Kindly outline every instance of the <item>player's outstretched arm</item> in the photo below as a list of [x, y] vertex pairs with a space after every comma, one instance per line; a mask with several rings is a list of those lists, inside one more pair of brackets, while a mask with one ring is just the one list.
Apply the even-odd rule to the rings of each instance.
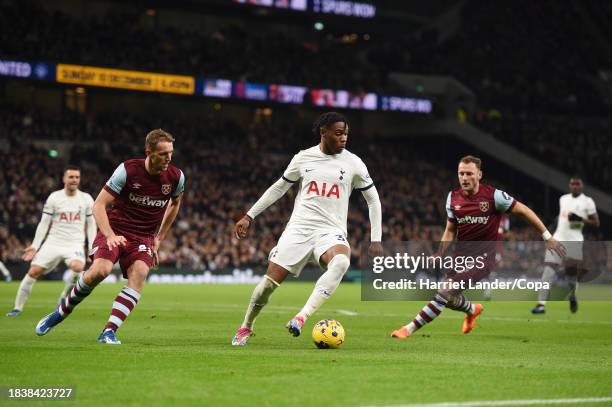
[[124, 246], [127, 242], [124, 236], [117, 236], [112, 229], [106, 212], [106, 207], [115, 201], [115, 197], [104, 189], [102, 189], [96, 199], [93, 206], [93, 215], [100, 231], [106, 237], [108, 246], [110, 250], [118, 246]]
[[377, 190], [375, 186], [371, 186], [371, 187], [361, 192], [368, 206], [369, 212], [369, 217], [371, 228], [371, 243], [369, 249], [369, 254], [372, 256], [383, 256], [382, 239], [382, 209], [380, 199]]
[[245, 238], [248, 230], [254, 218], [283, 196], [291, 187], [294, 183], [286, 181], [284, 178], [281, 178], [271, 185], [245, 215], [236, 224], [234, 230], [235, 236], [239, 239]]
[[180, 207], [182, 201], [183, 193], [180, 193], [179, 195], [171, 199], [169, 204], [167, 207], [162, 220], [159, 231], [156, 237], [161, 241], [164, 240], [178, 214]]
[[37, 226], [34, 238], [32, 244], [27, 248], [25, 250], [22, 256], [22, 259], [27, 262], [31, 261], [40, 247], [49, 229], [52, 220], [52, 216], [48, 214], [43, 212], [40, 222]]
[[455, 240], [457, 228], [457, 224], [447, 219], [446, 227], [441, 238], [440, 245], [436, 253], [437, 256], [442, 256], [446, 251], [451, 242]]
[[547, 249], [556, 252], [560, 257], [565, 257], [566, 253], [565, 247], [552, 236], [538, 216], [528, 207], [520, 202], [516, 201], [516, 203], [512, 208], [510, 213], [521, 216], [534, 227], [546, 242]]
[[93, 215], [86, 217], [86, 226], [87, 244], [88, 250], [92, 249], [93, 242], [95, 238], [97, 231], [97, 226], [95, 221], [93, 217]]

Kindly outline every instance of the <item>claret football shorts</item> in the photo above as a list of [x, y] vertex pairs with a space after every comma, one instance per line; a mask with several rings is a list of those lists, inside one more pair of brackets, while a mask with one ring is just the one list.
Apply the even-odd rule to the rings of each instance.
[[153, 241], [153, 237], [142, 237], [137, 239], [130, 237], [126, 237], [128, 243], [124, 246], [116, 247], [110, 250], [107, 245], [105, 236], [99, 231], [94, 241], [92, 249], [89, 255], [92, 259], [92, 261], [98, 258], [102, 258], [110, 261], [114, 264], [118, 261], [124, 278], [127, 278], [127, 272], [129, 268], [135, 261], [140, 260], [144, 262], [150, 269], [153, 265], [152, 245]]

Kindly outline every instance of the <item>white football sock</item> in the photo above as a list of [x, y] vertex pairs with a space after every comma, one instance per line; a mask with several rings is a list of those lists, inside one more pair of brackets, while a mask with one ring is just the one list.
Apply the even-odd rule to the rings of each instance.
[[17, 292], [14, 309], [22, 310], [30, 295], [32, 290], [33, 285], [37, 280], [33, 278], [26, 274], [21, 282]]
[[267, 303], [272, 293], [280, 284], [279, 284], [267, 276], [264, 276], [253, 291], [250, 302], [241, 327], [246, 327], [251, 329], [257, 316]]
[[323, 273], [316, 283], [313, 292], [302, 309], [297, 315], [303, 318], [305, 321], [332, 295], [339, 285], [343, 277], [350, 265], [350, 260], [345, 254], [338, 254], [329, 262], [327, 270]]
[[[549, 265], [545, 265], [541, 281], [548, 284], [550, 288], [555, 280], [556, 273], [553, 267]], [[549, 295], [549, 289], [541, 288], [538, 292], [538, 303], [543, 306], [548, 299]]]

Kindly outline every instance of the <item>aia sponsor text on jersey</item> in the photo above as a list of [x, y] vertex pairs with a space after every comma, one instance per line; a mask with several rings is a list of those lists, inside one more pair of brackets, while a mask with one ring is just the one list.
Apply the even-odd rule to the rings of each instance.
[[328, 198], [334, 196], [338, 199], [340, 198], [339, 193], [339, 186], [336, 184], [331, 184], [331, 186], [324, 182], [320, 184], [313, 180], [309, 183], [307, 191], [307, 195], [314, 194], [318, 196], [326, 197]]
[[58, 221], [61, 222], [68, 223], [72, 223], [81, 222], [81, 218], [80, 211], [76, 212], [62, 212], [59, 214]]

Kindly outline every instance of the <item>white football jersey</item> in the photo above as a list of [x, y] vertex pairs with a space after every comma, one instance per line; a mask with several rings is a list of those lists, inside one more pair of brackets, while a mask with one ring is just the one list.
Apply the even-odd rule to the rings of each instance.
[[293, 211], [287, 227], [297, 228], [310, 231], [317, 230], [342, 231], [346, 237], [349, 198], [353, 189], [362, 191], [374, 186], [364, 162], [356, 155], [346, 150], [334, 155], [327, 155], [323, 153], [318, 145], [296, 153], [283, 175], [286, 182], [299, 183], [299, 190], [295, 199]]
[[573, 198], [572, 194], [566, 194], [560, 197], [559, 203], [560, 209], [557, 227], [553, 237], [560, 241], [583, 241], [584, 239], [582, 231], [584, 226], [583, 222], [572, 222], [568, 219], [570, 212], [586, 219], [591, 215], [596, 214], [596, 207], [594, 201], [589, 197], [583, 194]]
[[73, 243], [83, 245], [86, 237], [85, 228], [85, 224], [86, 220], [94, 222], [92, 209], [94, 201], [90, 194], [77, 190], [73, 196], [68, 196], [65, 191], [61, 189], [50, 194], [43, 208], [43, 213], [52, 216], [52, 222], [46, 239], [44, 244], [64, 245]]

